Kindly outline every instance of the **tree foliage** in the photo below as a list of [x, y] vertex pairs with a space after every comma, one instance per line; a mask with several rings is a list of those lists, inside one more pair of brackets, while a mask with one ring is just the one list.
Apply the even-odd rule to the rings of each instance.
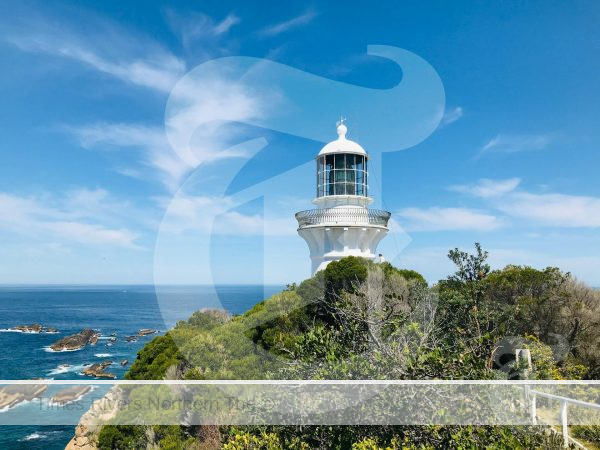
[[[221, 311], [198, 311], [163, 337], [155, 338], [139, 354], [127, 375], [128, 379], [182, 378], [187, 379], [353, 379], [487, 379], [529, 377], [541, 379], [583, 379], [600, 377], [600, 295], [557, 268], [538, 269], [511, 265], [493, 272], [487, 261], [487, 253], [476, 243], [473, 255], [455, 248], [447, 255], [456, 266], [455, 272], [431, 287], [418, 272], [352, 257], [333, 262], [314, 276], [256, 305], [243, 315], [231, 317]], [[221, 427], [218, 443], [227, 449], [264, 448], [412, 449], [423, 448], [557, 448], [561, 445], [542, 433], [523, 427], [326, 427], [264, 427]], [[134, 427], [104, 427], [101, 434], [105, 448], [133, 448], [145, 439]], [[155, 429], [153, 439], [162, 448], [175, 448], [193, 437], [196, 443], [203, 441], [190, 428]], [[525, 373], [514, 361], [514, 348], [530, 348], [534, 369]], [[594, 436], [594, 429], [580, 428], [579, 433]]]

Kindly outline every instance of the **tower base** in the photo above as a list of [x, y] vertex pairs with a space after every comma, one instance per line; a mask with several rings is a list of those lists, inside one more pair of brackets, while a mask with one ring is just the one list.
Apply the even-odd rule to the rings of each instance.
[[324, 269], [329, 263], [349, 256], [353, 256], [371, 259], [375, 258], [378, 243], [387, 235], [387, 227], [370, 225], [366, 226], [332, 226], [314, 225], [298, 229], [298, 233], [308, 244], [310, 253], [312, 274]]

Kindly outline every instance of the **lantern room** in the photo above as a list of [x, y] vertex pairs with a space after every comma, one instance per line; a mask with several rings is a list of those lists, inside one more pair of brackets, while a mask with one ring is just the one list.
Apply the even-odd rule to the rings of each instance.
[[322, 148], [317, 157], [317, 198], [327, 196], [368, 196], [368, 156], [365, 150], [357, 143], [346, 138], [347, 128], [341, 121], [337, 127], [338, 139], [331, 142]]

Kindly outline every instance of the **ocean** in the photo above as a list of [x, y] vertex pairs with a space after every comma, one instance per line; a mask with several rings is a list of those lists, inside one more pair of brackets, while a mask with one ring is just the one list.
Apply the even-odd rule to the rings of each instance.
[[[122, 378], [144, 344], [156, 335], [142, 337], [136, 342], [126, 342], [124, 338], [137, 333], [142, 328], [158, 329], [161, 335], [178, 321], [187, 319], [194, 311], [206, 308], [222, 308], [233, 314], [241, 314], [257, 303], [282, 290], [283, 286], [232, 285], [222, 286], [162, 286], [157, 289], [153, 286], [55, 286], [0, 286], [0, 380], [11, 380], [36, 378], [93, 380], [80, 374], [84, 365], [110, 360], [115, 362], [107, 371], [116, 374], [118, 379]], [[73, 435], [74, 426], [49, 426], [30, 425], [0, 427], [0, 449], [42, 449], [46, 450], [63, 449]], [[92, 328], [103, 334], [96, 345], [69, 352], [51, 352], [48, 346], [61, 337], [79, 332], [85, 328]], [[12, 326], [36, 323], [59, 329], [59, 334], [34, 334], [6, 331]], [[35, 406], [30, 404], [15, 406], [22, 409], [22, 414], [35, 414]], [[113, 333], [118, 340], [112, 343], [107, 339]], [[130, 363], [121, 368], [120, 361], [127, 359]]]

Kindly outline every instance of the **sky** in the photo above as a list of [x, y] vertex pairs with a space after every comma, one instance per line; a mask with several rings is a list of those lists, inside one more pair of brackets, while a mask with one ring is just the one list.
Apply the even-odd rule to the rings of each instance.
[[376, 205], [392, 212], [392, 229], [379, 248], [394, 265], [419, 271], [432, 283], [453, 271], [446, 252], [454, 247], [470, 250], [477, 241], [488, 251], [493, 269], [510, 264], [560, 267], [593, 286], [600, 286], [600, 126], [600, 4], [592, 1], [418, 2], [299, 2], [21, 1], [3, 1], [0, 23], [0, 282], [4, 284], [293, 283], [310, 276], [309, 250], [297, 233], [294, 212], [310, 208], [315, 189], [314, 157], [325, 143], [336, 138], [335, 126], [341, 115], [347, 118], [348, 137], [360, 143], [373, 158], [371, 191]]

